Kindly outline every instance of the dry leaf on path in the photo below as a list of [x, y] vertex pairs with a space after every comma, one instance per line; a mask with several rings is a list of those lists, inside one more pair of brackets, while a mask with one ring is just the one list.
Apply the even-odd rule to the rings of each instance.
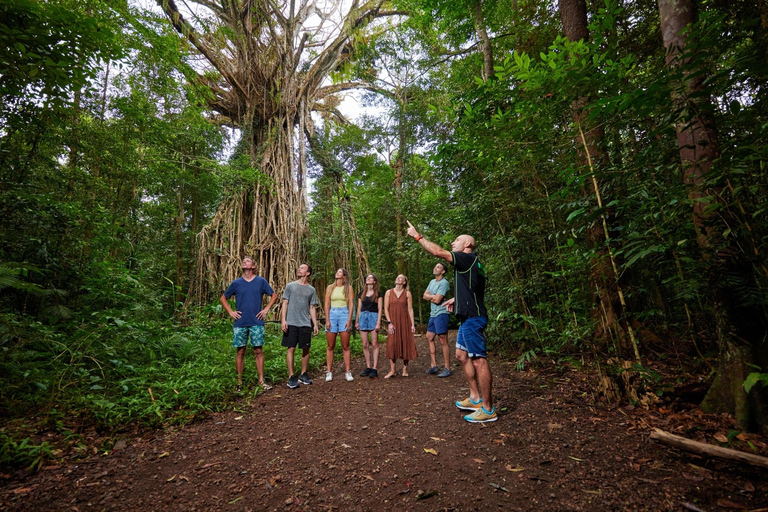
[[438, 452], [435, 450], [431, 448], [424, 448], [424, 451], [427, 453], [433, 454], [434, 455], [438, 455]]
[[473, 458], [473, 461], [479, 464], [484, 464], [485, 462], [485, 461], [478, 458]]
[[439, 442], [445, 441], [445, 439], [437, 437], [430, 437], [431, 440]]
[[162, 453], [156, 458], [159, 459], [170, 456], [170, 453], [166, 451]]
[[716, 440], [721, 443], [728, 443], [728, 440], [726, 435], [722, 433], [718, 433], [713, 436], [715, 439]]
[[740, 510], [745, 510], [746, 508], [745, 506], [724, 498], [720, 498], [717, 500], [717, 504], [719, 507]]
[[519, 472], [524, 471], [524, 468], [520, 467], [519, 465], [513, 468], [510, 463], [504, 466], [508, 471], [515, 472]]

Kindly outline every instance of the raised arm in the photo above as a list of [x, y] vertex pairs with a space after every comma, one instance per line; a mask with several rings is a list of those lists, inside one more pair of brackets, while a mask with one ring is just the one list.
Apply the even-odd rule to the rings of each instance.
[[426, 238], [419, 234], [415, 227], [407, 220], [408, 226], [407, 234], [415, 239], [429, 253], [437, 257], [453, 263], [453, 260], [451, 252], [444, 249], [438, 245], [426, 239]]

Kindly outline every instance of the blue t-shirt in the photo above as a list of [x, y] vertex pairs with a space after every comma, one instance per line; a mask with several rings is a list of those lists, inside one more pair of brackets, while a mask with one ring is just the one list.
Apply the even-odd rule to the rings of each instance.
[[[427, 288], [427, 290], [433, 295], [442, 295], [444, 300], [445, 300], [450, 288], [448, 280], [444, 278], [439, 281], [432, 279]], [[431, 307], [430, 318], [434, 318], [442, 314], [448, 314], [446, 307], [435, 303], [431, 303]]]
[[255, 276], [250, 282], [241, 277], [232, 282], [223, 295], [228, 299], [234, 295], [236, 300], [236, 310], [241, 312], [241, 317], [234, 322], [234, 327], [249, 327], [259, 325], [265, 325], [265, 322], [256, 317], [257, 313], [263, 309], [263, 295], [271, 296], [274, 292], [271, 287], [265, 279], [259, 276]]

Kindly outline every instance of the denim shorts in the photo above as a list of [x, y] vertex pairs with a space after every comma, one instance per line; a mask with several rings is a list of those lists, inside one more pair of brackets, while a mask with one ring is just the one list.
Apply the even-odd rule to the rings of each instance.
[[247, 347], [249, 336], [250, 338], [250, 343], [254, 348], [258, 348], [264, 346], [264, 331], [265, 327], [262, 325], [255, 325], [257, 326], [243, 327], [233, 327], [233, 341], [232, 343], [235, 348]]
[[371, 331], [375, 330], [378, 318], [378, 313], [376, 313], [365, 311], [361, 311], [359, 318], [360, 331]]
[[480, 316], [465, 319], [461, 324], [458, 331], [456, 344], [456, 348], [467, 352], [470, 358], [480, 357], [487, 358], [486, 347], [486, 339], [484, 333], [489, 318]]
[[435, 317], [430, 317], [428, 325], [427, 332], [431, 332], [440, 335], [446, 334], [448, 331], [449, 318], [449, 314], [445, 313], [441, 313]]
[[335, 333], [346, 332], [347, 330], [345, 327], [349, 317], [349, 310], [346, 306], [339, 308], [331, 308], [329, 314], [330, 327], [327, 332]]

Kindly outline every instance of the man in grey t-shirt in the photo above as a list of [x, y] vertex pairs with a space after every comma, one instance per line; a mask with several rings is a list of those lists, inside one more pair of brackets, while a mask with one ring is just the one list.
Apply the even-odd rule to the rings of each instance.
[[[299, 382], [306, 385], [313, 384], [307, 372], [312, 334], [317, 335], [318, 331], [316, 315], [316, 307], [319, 303], [316, 292], [313, 286], [308, 283], [312, 270], [308, 264], [301, 264], [297, 270], [297, 280], [288, 284], [283, 294], [282, 309], [281, 314], [283, 335], [282, 346], [287, 347], [286, 362], [289, 378], [287, 386], [292, 389], [299, 387]], [[294, 374], [294, 353], [297, 346], [302, 349], [301, 366], [302, 372], [298, 378]]]

